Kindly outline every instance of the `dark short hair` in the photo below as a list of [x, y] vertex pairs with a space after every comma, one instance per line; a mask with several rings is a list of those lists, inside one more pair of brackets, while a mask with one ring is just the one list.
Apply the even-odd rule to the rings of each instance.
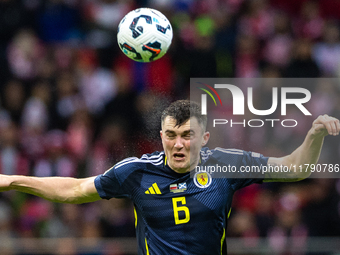
[[166, 117], [169, 116], [175, 119], [176, 121], [176, 126], [180, 126], [182, 125], [192, 117], [196, 117], [196, 118], [198, 122], [202, 127], [203, 133], [206, 129], [207, 122], [207, 118], [206, 115], [201, 115], [201, 108], [199, 104], [195, 102], [187, 100], [178, 100], [172, 103], [163, 111], [161, 119], [162, 123], [163, 124]]

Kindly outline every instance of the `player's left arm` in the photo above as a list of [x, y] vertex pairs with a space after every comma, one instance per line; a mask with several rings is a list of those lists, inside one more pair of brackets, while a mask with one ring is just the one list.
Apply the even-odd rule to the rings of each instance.
[[[290, 182], [299, 181], [309, 177], [311, 172], [307, 170], [312, 168], [306, 168], [307, 164], [311, 165], [317, 163], [320, 155], [324, 140], [324, 136], [331, 135], [335, 136], [339, 135], [340, 129], [340, 124], [339, 120], [333, 117], [326, 115], [320, 115], [313, 123], [312, 128], [308, 132], [303, 143], [294, 151], [289, 155], [284, 157], [276, 158], [271, 156], [268, 160], [268, 169], [271, 167], [286, 166], [292, 170], [287, 172], [282, 171], [274, 172], [266, 171], [264, 182]], [[302, 166], [302, 171], [293, 171], [295, 165], [296, 169], [298, 166]]]

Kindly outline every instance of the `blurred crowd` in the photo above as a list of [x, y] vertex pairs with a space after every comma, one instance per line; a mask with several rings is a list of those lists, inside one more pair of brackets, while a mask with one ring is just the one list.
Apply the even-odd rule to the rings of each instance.
[[[100, 174], [125, 157], [136, 156], [162, 149], [159, 137], [161, 111], [173, 100], [189, 98], [190, 77], [283, 78], [340, 78], [340, 2], [336, 0], [309, 1], [299, 0], [87, 0], [0, 0], [0, 173], [45, 176], [87, 177]], [[312, 179], [299, 183], [253, 185], [236, 193], [228, 229], [228, 237], [266, 237], [279, 254], [289, 254], [284, 250], [289, 246], [301, 247], [308, 236], [340, 236], [340, 182], [336, 179]], [[134, 236], [133, 206], [130, 201], [115, 199], [84, 205], [71, 205], [53, 204], [31, 196], [15, 192], [1, 193], [0, 206], [0, 237], [119, 237]], [[121, 53], [116, 41], [117, 25], [126, 13], [136, 8], [148, 6], [157, 9], [166, 15], [172, 24], [174, 33], [173, 42], [167, 54], [158, 61], [146, 64], [131, 61]], [[270, 156], [283, 156], [301, 143], [312, 120], [307, 118], [302, 128], [297, 128], [290, 132], [251, 133], [249, 129], [231, 139], [230, 146], [257, 151]], [[323, 82], [308, 87], [315, 99], [309, 106], [316, 115], [325, 113], [340, 117], [340, 85]], [[321, 161], [325, 163], [339, 163], [340, 150], [339, 139], [327, 138]], [[261, 93], [271, 93], [271, 86], [257, 89], [258, 100], [261, 104]], [[291, 241], [290, 237], [300, 237], [299, 242]], [[262, 101], [264, 110], [269, 105]], [[255, 243], [244, 243], [250, 246]]]

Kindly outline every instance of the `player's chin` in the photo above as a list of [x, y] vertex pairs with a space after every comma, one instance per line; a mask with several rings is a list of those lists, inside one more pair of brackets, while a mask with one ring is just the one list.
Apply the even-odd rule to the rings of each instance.
[[180, 172], [186, 172], [188, 168], [189, 169], [190, 168], [188, 162], [180, 162], [176, 161], [174, 162], [173, 162], [172, 166], [175, 171]]

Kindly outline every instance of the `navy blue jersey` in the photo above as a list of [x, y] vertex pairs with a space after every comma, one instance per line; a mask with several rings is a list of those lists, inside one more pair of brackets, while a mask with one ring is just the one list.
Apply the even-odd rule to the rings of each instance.
[[[100, 196], [105, 199], [126, 197], [131, 198], [135, 206], [136, 226], [136, 232], [139, 249], [139, 254], [221, 254], [222, 245], [225, 233], [227, 214], [230, 209], [234, 192], [239, 189], [253, 183], [260, 183], [264, 179], [258, 178], [254, 179], [248, 178], [246, 173], [240, 178], [214, 178], [208, 173], [196, 174], [194, 178], [190, 177], [190, 173], [180, 174], [173, 171], [166, 163], [164, 152], [156, 152], [152, 154], [146, 154], [139, 158], [128, 158], [118, 163], [102, 175], [96, 176], [95, 185]], [[213, 150], [204, 147], [201, 151], [201, 159], [200, 166], [217, 165], [227, 165], [234, 166], [239, 169], [243, 166], [256, 166], [267, 165], [268, 158], [259, 154], [232, 149], [230, 150], [217, 148]]]

